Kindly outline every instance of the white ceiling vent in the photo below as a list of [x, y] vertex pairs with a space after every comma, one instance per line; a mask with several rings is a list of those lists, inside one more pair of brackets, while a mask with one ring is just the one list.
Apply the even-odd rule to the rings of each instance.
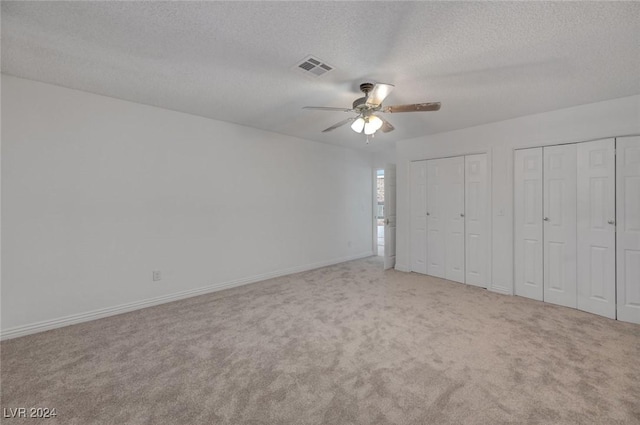
[[294, 68], [305, 75], [310, 76], [316, 78], [321, 76], [333, 70], [334, 67], [321, 60], [317, 58], [312, 56], [308, 56], [297, 64]]

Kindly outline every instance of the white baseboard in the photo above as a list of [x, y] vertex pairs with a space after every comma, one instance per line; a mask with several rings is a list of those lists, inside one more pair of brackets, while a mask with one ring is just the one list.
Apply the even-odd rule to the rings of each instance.
[[356, 255], [284, 269], [230, 281], [217, 283], [203, 287], [133, 302], [63, 317], [19, 326], [5, 330], [0, 333], [0, 340], [6, 340], [71, 325], [107, 317], [178, 300], [236, 287], [278, 277], [319, 268], [372, 256], [374, 252], [370, 251]]

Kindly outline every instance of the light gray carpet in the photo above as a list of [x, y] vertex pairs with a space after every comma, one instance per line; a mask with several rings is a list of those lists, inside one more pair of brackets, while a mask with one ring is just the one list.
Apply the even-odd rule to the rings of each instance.
[[[619, 322], [570, 309], [505, 295], [425, 276], [382, 270], [381, 259], [373, 257], [150, 308], [105, 319], [2, 342], [1, 347], [2, 408], [39, 406], [57, 408], [58, 418], [41, 422], [49, 424], [456, 424], [640, 424], [640, 326]], [[28, 423], [32, 421], [14, 418], [3, 423]]]

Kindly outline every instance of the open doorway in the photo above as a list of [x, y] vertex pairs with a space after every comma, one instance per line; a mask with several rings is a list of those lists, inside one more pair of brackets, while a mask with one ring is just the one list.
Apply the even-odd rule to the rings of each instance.
[[390, 163], [385, 165], [384, 169], [373, 168], [375, 197], [372, 197], [375, 212], [373, 223], [373, 249], [376, 254], [384, 259], [384, 270], [390, 269], [395, 266], [396, 252], [395, 240], [396, 230], [396, 165]]
[[384, 169], [378, 169], [376, 172], [376, 199], [377, 197], [376, 210], [375, 226], [377, 233], [377, 256], [384, 256], [384, 244], [385, 246], [384, 232], [385, 228], [384, 223]]

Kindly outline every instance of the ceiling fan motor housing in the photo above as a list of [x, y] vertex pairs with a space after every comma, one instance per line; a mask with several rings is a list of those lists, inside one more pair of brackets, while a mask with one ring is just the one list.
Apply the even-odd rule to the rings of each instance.
[[361, 91], [366, 94], [365, 96], [357, 99], [353, 102], [352, 107], [355, 110], [361, 112], [369, 110], [377, 109], [367, 105], [366, 104], [369, 92], [374, 88], [374, 84], [367, 82], [368, 83], [363, 83], [359, 86]]
[[354, 110], [360, 111], [367, 108], [365, 104], [366, 102], [366, 97], [367, 96], [356, 99], [353, 103], [352, 106]]

